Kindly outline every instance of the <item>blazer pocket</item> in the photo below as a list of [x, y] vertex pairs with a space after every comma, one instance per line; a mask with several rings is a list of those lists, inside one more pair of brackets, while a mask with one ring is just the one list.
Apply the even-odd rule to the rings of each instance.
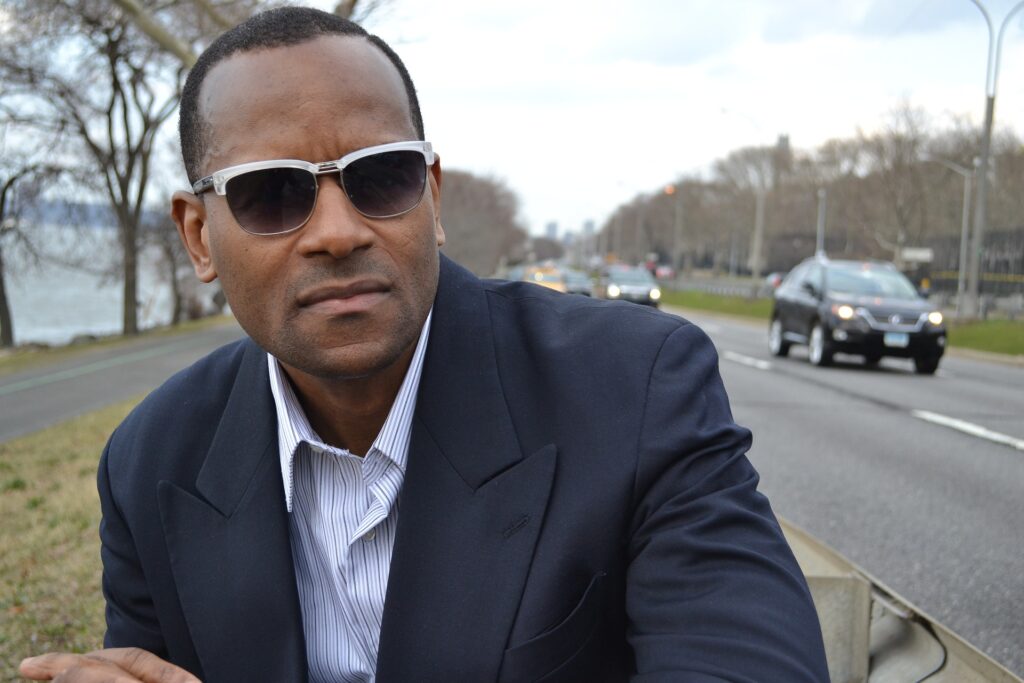
[[606, 572], [600, 572], [593, 577], [579, 602], [562, 622], [541, 634], [519, 645], [506, 649], [499, 675], [499, 683], [508, 683], [539, 680], [567, 662], [585, 646], [593, 634], [599, 621], [604, 601]]

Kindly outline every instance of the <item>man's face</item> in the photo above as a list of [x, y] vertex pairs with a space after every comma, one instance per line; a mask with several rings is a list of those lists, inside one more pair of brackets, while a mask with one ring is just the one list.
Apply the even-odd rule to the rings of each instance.
[[[294, 233], [266, 236], [248, 234], [238, 226], [224, 198], [208, 191], [199, 202], [183, 194], [175, 197], [173, 213], [192, 253], [198, 275], [205, 281], [219, 278], [228, 301], [243, 328], [258, 344], [288, 365], [316, 377], [344, 379], [368, 376], [391, 366], [412, 348], [435, 296], [439, 263], [438, 248], [445, 239], [439, 220], [440, 165], [436, 162], [428, 175], [428, 187], [420, 204], [406, 215], [387, 219], [369, 219], [354, 209], [334, 175], [320, 176], [316, 209], [308, 222]], [[198, 105], [210, 132], [203, 174], [246, 162], [279, 159], [297, 159], [315, 162], [337, 159], [347, 153], [383, 143], [417, 139], [400, 75], [381, 51], [361, 37], [327, 36], [296, 45], [239, 54], [222, 61], [207, 74]]]

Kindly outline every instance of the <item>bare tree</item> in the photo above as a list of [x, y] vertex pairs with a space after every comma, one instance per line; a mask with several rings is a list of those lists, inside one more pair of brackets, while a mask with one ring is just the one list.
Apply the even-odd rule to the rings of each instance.
[[[120, 239], [123, 286], [123, 333], [132, 335], [138, 332], [137, 287], [139, 228], [151, 174], [152, 153], [160, 129], [176, 110], [182, 68], [137, 31], [129, 19], [100, 0], [12, 0], [7, 6], [12, 18], [0, 43], [0, 72], [8, 86], [4, 94], [7, 112], [19, 113], [22, 119], [50, 121], [48, 128], [70, 130], [76, 143], [73, 149], [52, 150], [66, 160], [78, 155], [87, 158], [115, 215]], [[76, 51], [77, 60], [52, 60], [53, 53]]]
[[526, 231], [520, 223], [518, 197], [502, 182], [493, 178], [478, 176], [464, 171], [450, 170], [444, 173], [444, 191], [441, 206], [441, 220], [447, 239], [444, 252], [477, 274], [488, 275], [494, 273], [501, 257], [509, 255], [525, 240]]
[[7, 288], [7, 268], [4, 253], [9, 251], [9, 245], [19, 247], [31, 256], [36, 256], [35, 248], [27, 232], [23, 228], [23, 206], [38, 195], [39, 187], [39, 180], [51, 174], [53, 169], [37, 164], [30, 163], [21, 165], [17, 165], [0, 175], [0, 346], [7, 348], [14, 346], [14, 326]]
[[[193, 19], [200, 20], [193, 25], [198, 31], [194, 38], [205, 38], [230, 28], [259, 9], [263, 9], [273, 4], [256, 0], [186, 0], [176, 5], [149, 7], [139, 0], [110, 0], [116, 5], [131, 19], [139, 30], [148, 36], [160, 49], [176, 58], [187, 68], [191, 68], [197, 58], [197, 53], [193, 46], [182, 40], [166, 27], [166, 23], [160, 15], [183, 6]], [[387, 5], [389, 0], [341, 0], [335, 5], [334, 14], [361, 23]]]
[[904, 103], [891, 112], [888, 123], [883, 130], [872, 135], [857, 134], [863, 145], [873, 172], [873, 184], [879, 198], [883, 200], [888, 211], [889, 224], [876, 227], [876, 238], [883, 247], [892, 250], [895, 260], [900, 261], [902, 249], [909, 239], [918, 242], [927, 229], [927, 218], [923, 184], [920, 170], [927, 134], [927, 118], [923, 111]]

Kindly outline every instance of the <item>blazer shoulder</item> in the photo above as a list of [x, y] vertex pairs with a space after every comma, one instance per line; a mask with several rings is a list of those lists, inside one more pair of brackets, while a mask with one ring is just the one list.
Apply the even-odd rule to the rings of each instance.
[[596, 358], [608, 354], [621, 358], [627, 349], [634, 362], [645, 357], [653, 358], [667, 339], [682, 328], [687, 328], [698, 337], [707, 337], [694, 324], [684, 318], [652, 308], [635, 304], [559, 293], [530, 283], [484, 280], [483, 286], [489, 297], [492, 322], [499, 338], [520, 337], [533, 344], [548, 345], [577, 354], [593, 354]]
[[150, 473], [156, 477], [169, 463], [160, 461], [162, 455], [172, 451], [195, 451], [198, 457], [206, 456], [203, 446], [211, 440], [243, 364], [256, 362], [262, 351], [247, 338], [223, 346], [173, 375], [138, 404], [114, 431], [107, 445], [106, 455], [111, 473]]

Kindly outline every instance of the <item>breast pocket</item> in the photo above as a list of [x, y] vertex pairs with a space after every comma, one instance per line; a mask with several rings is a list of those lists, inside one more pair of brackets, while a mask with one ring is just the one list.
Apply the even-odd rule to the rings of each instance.
[[601, 572], [593, 577], [579, 602], [565, 619], [547, 631], [505, 651], [498, 679], [499, 683], [524, 683], [528, 681], [537, 681], [565, 665], [582, 650], [592, 637], [599, 623], [606, 591], [605, 573]]

